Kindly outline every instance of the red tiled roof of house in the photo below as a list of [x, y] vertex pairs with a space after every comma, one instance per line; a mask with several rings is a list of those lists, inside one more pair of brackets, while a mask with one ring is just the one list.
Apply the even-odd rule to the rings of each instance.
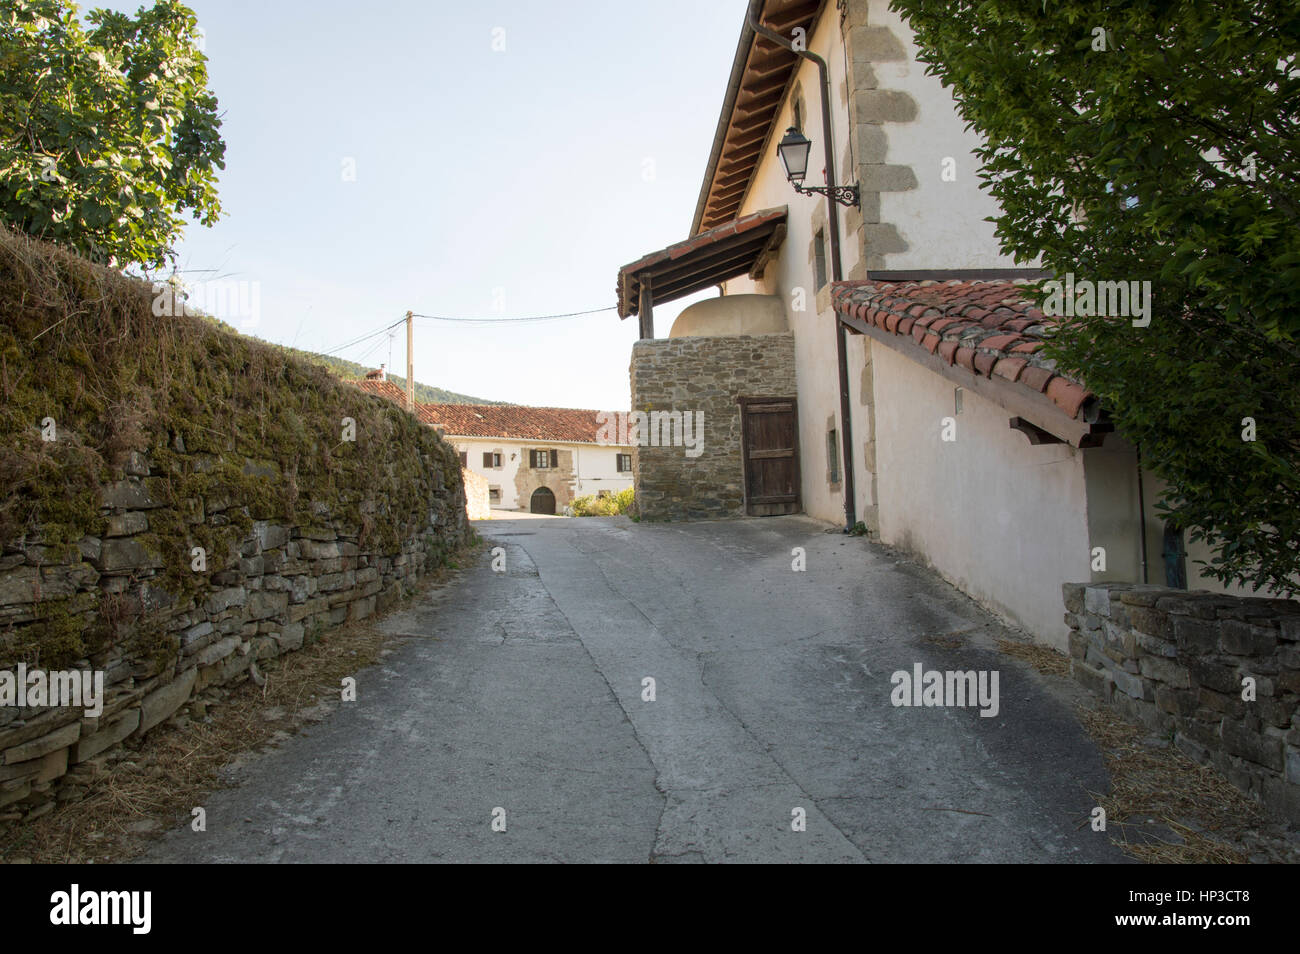
[[625, 412], [604, 412], [609, 416], [598, 421], [596, 410], [503, 405], [417, 404], [417, 413], [421, 421], [444, 430], [449, 435], [468, 437], [489, 437], [581, 443], [614, 443], [597, 440], [602, 420], [614, 421], [613, 415], [617, 413], [619, 433], [626, 433]]
[[1055, 323], [1023, 295], [1023, 286], [1010, 281], [917, 281], [889, 282], [868, 280], [834, 282], [832, 293], [834, 310], [904, 339], [947, 362], [988, 378], [999, 378], [1043, 394], [1070, 418], [1081, 419], [1097, 398], [1083, 383], [1056, 372], [1054, 363], [1041, 354], [1044, 333]]
[[363, 379], [350, 382], [364, 391], [385, 398], [405, 407], [406, 399], [405, 391], [390, 380]]

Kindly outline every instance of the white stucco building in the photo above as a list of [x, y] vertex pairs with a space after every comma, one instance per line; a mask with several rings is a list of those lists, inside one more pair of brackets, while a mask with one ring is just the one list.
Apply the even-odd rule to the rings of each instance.
[[603, 420], [595, 410], [497, 405], [420, 404], [418, 409], [422, 420], [438, 428], [461, 456], [462, 466], [486, 479], [492, 509], [560, 514], [575, 498], [616, 493], [633, 486], [633, 446], [607, 443], [602, 439], [601, 422], [615, 417], [612, 411]]
[[[1197, 569], [1198, 553], [1157, 515], [1159, 481], [1139, 472], [1135, 450], [1115, 433], [1087, 384], [1062, 377], [1040, 355], [1045, 316], [1022, 300], [1015, 283], [1050, 277], [1001, 255], [988, 217], [999, 212], [993, 198], [979, 188], [976, 133], [965, 129], [950, 95], [917, 59], [912, 31], [884, 0], [750, 0], [688, 238], [619, 270], [619, 316], [639, 316], [642, 340], [654, 339], [653, 306], [717, 285], [723, 296], [683, 310], [668, 337], [697, 339], [696, 351], [724, 338], [751, 336], [755, 348], [793, 336], [795, 440], [798, 508], [828, 523], [864, 523], [877, 539], [910, 552], [987, 606], [1051, 646], [1066, 648], [1061, 583], [1117, 580], [1224, 589]], [[829, 211], [827, 198], [794, 191], [776, 147], [790, 127], [812, 140], [805, 186], [857, 184], [858, 202]], [[793, 38], [826, 63], [830, 134], [824, 124], [818, 64], [786, 48]], [[748, 452], [735, 463], [739, 480], [754, 494]], [[634, 388], [644, 348], [634, 352]]]

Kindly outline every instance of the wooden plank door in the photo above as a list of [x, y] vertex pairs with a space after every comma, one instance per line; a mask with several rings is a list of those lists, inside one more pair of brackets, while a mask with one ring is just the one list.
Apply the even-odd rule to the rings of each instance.
[[757, 516], [799, 513], [801, 509], [799, 453], [796, 400], [792, 398], [740, 398], [742, 444], [747, 514]]

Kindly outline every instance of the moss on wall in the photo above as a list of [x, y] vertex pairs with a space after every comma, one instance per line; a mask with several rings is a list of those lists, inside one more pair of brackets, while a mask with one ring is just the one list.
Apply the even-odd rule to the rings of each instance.
[[[238, 564], [240, 546], [260, 519], [296, 527], [328, 527], [366, 552], [393, 554], [437, 519], [450, 518], [461, 493], [458, 458], [436, 434], [397, 406], [336, 380], [327, 370], [271, 345], [242, 336], [208, 318], [155, 316], [151, 286], [0, 228], [0, 560], [0, 571], [16, 564], [67, 565], [81, 560], [75, 549], [97, 545], [109, 531], [111, 489], [126, 483], [149, 498], [129, 508], [147, 512], [149, 529], [134, 538], [161, 567], [152, 581], [165, 589], [165, 601], [180, 606], [211, 584], [211, 577]], [[120, 637], [124, 622], [145, 642], [142, 613], [111, 612], [104, 600], [83, 591], [65, 599], [41, 598], [36, 619], [0, 627], [4, 661], [21, 656], [53, 667], [81, 657]], [[191, 547], [207, 551], [207, 574], [191, 572]], [[345, 418], [355, 423], [355, 440], [344, 440]]]

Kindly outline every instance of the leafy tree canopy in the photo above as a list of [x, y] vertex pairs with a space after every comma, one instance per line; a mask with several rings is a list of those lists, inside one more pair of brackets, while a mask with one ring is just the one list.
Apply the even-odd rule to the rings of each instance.
[[101, 262], [160, 266], [169, 260], [188, 213], [206, 226], [215, 223], [221, 211], [216, 189], [217, 170], [225, 167], [216, 98], [207, 90], [207, 72], [195, 15], [175, 0], [162, 0], [132, 16], [101, 10], [89, 11], [84, 29], [75, 4], [56, 0], [5, 0], [0, 5], [0, 215], [16, 229], [62, 244]]
[[1300, 6], [1292, 0], [1064, 0], [893, 0], [892, 7], [910, 20], [926, 68], [951, 89], [964, 119], [984, 138], [982, 183], [1001, 204], [995, 231], [1004, 250], [1023, 263], [1037, 260], [1057, 274], [1098, 281], [1151, 281], [1150, 326], [1136, 328], [1129, 317], [1087, 315], [1064, 320], [1048, 352], [1100, 395], [1124, 435], [1138, 445], [1146, 465], [1167, 482], [1165, 516], [1214, 549], [1208, 571], [1220, 580], [1296, 592], [1300, 565], [1300, 347], [1300, 229], [1296, 224], [1300, 201]]

